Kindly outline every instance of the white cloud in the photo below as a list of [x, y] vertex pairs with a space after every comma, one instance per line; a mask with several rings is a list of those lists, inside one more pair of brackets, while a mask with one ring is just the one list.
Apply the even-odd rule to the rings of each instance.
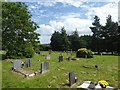
[[51, 36], [47, 36], [41, 35], [40, 38], [40, 43], [43, 44], [49, 44], [50, 42]]
[[40, 27], [41, 33], [40, 31], [41, 35], [45, 35], [43, 36], [41, 36], [41, 43], [45, 43], [46, 41], [45, 40], [49, 41], [49, 42], [46, 43], [50, 43], [50, 38], [52, 37], [49, 35], [53, 35], [52, 34], [56, 29], [56, 31], [60, 31], [62, 29], [60, 28], [64, 26], [66, 30], [67, 34], [71, 34], [75, 29], [76, 31], [76, 27], [79, 33], [79, 35], [90, 34], [92, 34], [91, 30], [88, 28], [91, 26], [91, 22], [93, 21], [90, 20], [77, 18], [76, 15], [78, 14], [74, 15], [76, 14], [72, 15], [67, 16], [66, 14], [66, 16], [62, 16], [58, 19], [61, 19], [59, 21], [51, 20], [49, 23], [49, 25], [44, 25], [46, 24], [39, 25]]
[[118, 22], [119, 20], [118, 24], [120, 27], [120, 1], [118, 4], [118, 9], [119, 7], [118, 12]]
[[[52, 20], [48, 23], [50, 24], [45, 25], [45, 24], [40, 25], [41, 35], [41, 43], [50, 43], [50, 39], [52, 34], [55, 30], [58, 31], [60, 31], [61, 27], [63, 27], [64, 26], [68, 34], [71, 34], [77, 27], [77, 29], [79, 33], [79, 35], [89, 34], [93, 34], [92, 33], [89, 27], [92, 26], [93, 18], [94, 15], [97, 15], [100, 19], [101, 24], [104, 25], [106, 21], [106, 17], [110, 14], [112, 16], [112, 20], [114, 21], [118, 21], [118, 4], [116, 3], [109, 3], [105, 5], [100, 7], [85, 6], [81, 5], [82, 7], [87, 9], [89, 11], [86, 14], [86, 16], [89, 18], [85, 19], [81, 19], [80, 17], [80, 13], [70, 13], [66, 15], [60, 16], [60, 15], [55, 18], [58, 20]], [[71, 2], [73, 1], [69, 2], [69, 3], [73, 3]], [[64, 2], [63, 0], [62, 2]], [[66, 1], [67, 3], [67, 0]]]
[[91, 7], [91, 8], [86, 6], [88, 9], [89, 10], [87, 14], [86, 12], [86, 16], [88, 16], [88, 19], [92, 19], [94, 17], [91, 17], [97, 15], [100, 19], [101, 24], [104, 25], [105, 25], [106, 21], [106, 17], [110, 14], [112, 16], [112, 20], [116, 22], [117, 20], [118, 22], [118, 4], [116, 3], [110, 3], [108, 4], [104, 5], [106, 6], [100, 7]]
[[[49, 36], [52, 35], [52, 34], [54, 31], [55, 30], [54, 27], [53, 27], [49, 25], [41, 24], [43, 25], [39, 25], [41, 32], [39, 32], [43, 35]], [[38, 31], [39, 31], [39, 30], [38, 29]]]

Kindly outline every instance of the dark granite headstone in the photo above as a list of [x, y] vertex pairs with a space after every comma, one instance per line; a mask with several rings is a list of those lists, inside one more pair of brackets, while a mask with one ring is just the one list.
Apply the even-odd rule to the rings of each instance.
[[59, 57], [59, 62], [62, 62], [63, 60], [63, 56], [61, 54]]
[[48, 62], [42, 62], [41, 65], [41, 73], [43, 73], [48, 72], [48, 68], [49, 64]]
[[70, 86], [74, 84], [76, 82], [75, 77], [74, 71], [73, 71], [69, 73], [69, 82]]
[[21, 60], [17, 60], [13, 62], [13, 69], [17, 69], [21, 68]]

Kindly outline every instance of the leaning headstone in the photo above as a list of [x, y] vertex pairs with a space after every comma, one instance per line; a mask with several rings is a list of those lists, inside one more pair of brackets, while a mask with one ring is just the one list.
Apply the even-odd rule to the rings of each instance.
[[69, 73], [69, 82], [70, 86], [74, 84], [76, 82], [75, 77], [74, 71], [73, 71]]
[[42, 62], [41, 65], [41, 73], [45, 73], [48, 72], [48, 68], [49, 64], [48, 62]]
[[31, 67], [32, 65], [32, 60], [31, 59], [27, 59], [25, 62], [25, 67]]
[[13, 62], [13, 69], [17, 69], [21, 68], [21, 60], [17, 60]]
[[59, 62], [62, 62], [63, 60], [63, 56], [61, 54], [59, 57]]
[[46, 57], [47, 60], [50, 60], [50, 55], [49, 53]]

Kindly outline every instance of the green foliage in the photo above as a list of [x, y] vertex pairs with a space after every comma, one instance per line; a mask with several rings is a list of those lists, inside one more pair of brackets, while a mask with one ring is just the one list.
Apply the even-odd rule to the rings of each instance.
[[[31, 20], [31, 16], [28, 11], [27, 7], [24, 3], [12, 2], [3, 2], [2, 5], [2, 42], [3, 46], [2, 49], [6, 51], [7, 52], [6, 54], [6, 58], [16, 58], [30, 56], [33, 54], [32, 51], [32, 49], [29, 49], [26, 47], [26, 43], [28, 45], [29, 43], [30, 47], [30, 48], [34, 48], [35, 51], [36, 49], [39, 44], [39, 37], [38, 39], [39, 34], [34, 31], [38, 28], [39, 28], [36, 23], [35, 23]], [[24, 52], [28, 53], [29, 50], [31, 54], [23, 54]], [[27, 51], [23, 51], [25, 50], [27, 50]], [[24, 47], [24, 50], [23, 49]]]
[[[23, 56], [28, 57], [26, 58], [31, 58], [35, 53], [35, 52], [32, 46], [31, 45], [27, 45], [24, 47], [24, 51]], [[22, 53], [21, 52], [21, 54], [22, 54]]]
[[[77, 30], [76, 30], [71, 34], [73, 35], [68, 36], [69, 40], [71, 44], [70, 43], [70, 48], [75, 51], [76, 51], [80, 48], [81, 48], [83, 44], [81, 44], [85, 42], [83, 40], [79, 38], [79, 35]], [[81, 41], [82, 41], [82, 42], [81, 43]]]
[[100, 18], [97, 16], [94, 17], [94, 22], [92, 23], [93, 27], [90, 27], [91, 31], [93, 32], [92, 39], [92, 47], [91, 49], [98, 52], [99, 55], [100, 53], [100, 52], [104, 51], [108, 51], [113, 53], [113, 51], [117, 51], [118, 50], [117, 46], [118, 48], [118, 41], [119, 43], [118, 39], [119, 40], [118, 38], [120, 33], [118, 31], [118, 22], [114, 22], [112, 21], [112, 17], [113, 16], [109, 15], [108, 16], [106, 19], [106, 24], [104, 26], [100, 24]]
[[66, 31], [63, 26], [61, 29], [61, 32], [60, 33], [55, 31], [52, 35], [51, 39], [51, 43], [50, 44], [52, 48], [52, 50], [57, 51], [65, 51], [69, 49], [70, 41], [69, 43], [68, 37], [66, 33]]
[[93, 58], [93, 54], [95, 54], [90, 50], [85, 48], [81, 48], [80, 50], [79, 48], [76, 54], [76, 57], [81, 58]]

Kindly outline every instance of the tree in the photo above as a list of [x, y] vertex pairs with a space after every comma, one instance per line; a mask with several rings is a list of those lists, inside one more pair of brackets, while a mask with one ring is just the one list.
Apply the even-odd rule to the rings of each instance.
[[81, 44], [80, 46], [80, 40], [79, 35], [77, 29], [72, 33], [73, 34], [69, 36], [70, 44], [71, 42], [70, 48], [75, 51], [76, 51], [80, 48]]
[[68, 37], [66, 33], [66, 31], [64, 27], [62, 27], [61, 30], [61, 43], [62, 41], [61, 46], [62, 46], [61, 50], [64, 51], [68, 50], [70, 45], [70, 43]]
[[50, 46], [51, 44], [52, 50], [59, 51], [65, 51], [69, 49], [70, 41], [69, 43], [68, 37], [66, 33], [66, 31], [64, 27], [63, 28], [62, 26], [61, 31], [60, 33], [56, 31], [52, 34], [51, 41]]
[[[36, 46], [39, 45], [39, 37], [38, 39], [39, 34], [34, 31], [38, 28], [39, 28], [36, 23], [31, 20], [31, 16], [28, 11], [27, 8], [27, 6], [23, 3], [19, 3], [11, 2], [13, 3], [3, 2], [2, 5], [2, 39], [3, 43], [2, 41], [3, 46], [2, 49], [5, 49], [7, 51], [6, 56], [9, 58], [23, 57], [21, 56], [27, 57], [27, 53], [31, 54], [30, 58], [33, 54], [32, 54], [34, 51]], [[30, 50], [28, 51], [33, 51], [31, 52], [27, 52], [24, 50], [28, 50], [28, 48], [28, 46]]]
[[60, 51], [62, 47], [61, 46], [61, 34], [60, 33], [55, 31], [52, 35], [51, 40], [50, 46], [52, 47], [52, 50], [56, 51]]
[[90, 27], [91, 31], [93, 32], [92, 39], [92, 46], [93, 44], [92, 50], [97, 51], [99, 53], [100, 53], [101, 47], [101, 36], [100, 38], [101, 33], [100, 35], [102, 29], [102, 25], [100, 23], [100, 18], [97, 16], [94, 17], [94, 22], [92, 23], [93, 27]]
[[112, 20], [112, 16], [110, 15], [109, 14], [106, 20], [106, 24], [107, 25], [103, 26], [103, 29], [101, 33], [101, 37], [104, 37], [105, 41], [105, 43], [104, 43], [106, 47], [104, 47], [108, 50], [106, 51], [111, 51], [113, 54], [113, 51], [117, 51], [117, 45], [118, 41], [117, 43], [117, 37], [119, 33], [118, 32], [118, 23], [117, 22], [113, 22]]
[[84, 43], [80, 45], [82, 45], [82, 47], [89, 49], [91, 49], [92, 45], [91, 46], [92, 40], [92, 36], [88, 35], [83, 35], [85, 36], [80, 36], [80, 38], [83, 42]]

